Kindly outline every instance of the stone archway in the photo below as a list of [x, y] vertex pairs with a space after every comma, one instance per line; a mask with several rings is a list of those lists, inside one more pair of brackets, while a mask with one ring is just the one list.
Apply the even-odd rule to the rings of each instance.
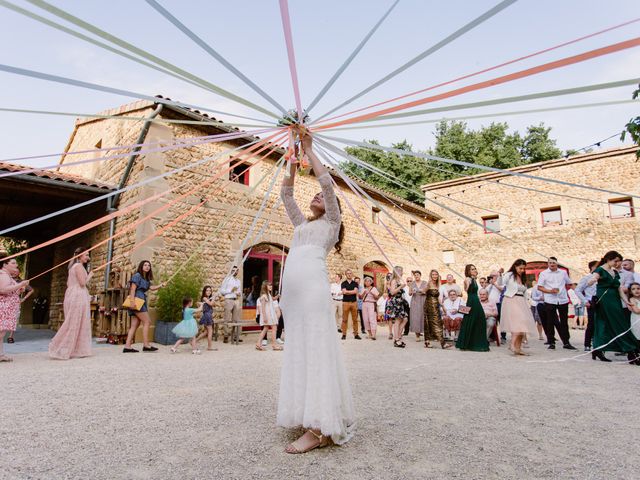
[[375, 287], [382, 293], [384, 290], [384, 283], [386, 274], [391, 271], [390, 267], [384, 262], [377, 260], [371, 260], [363, 265], [362, 270], [364, 276], [369, 276], [373, 278]]

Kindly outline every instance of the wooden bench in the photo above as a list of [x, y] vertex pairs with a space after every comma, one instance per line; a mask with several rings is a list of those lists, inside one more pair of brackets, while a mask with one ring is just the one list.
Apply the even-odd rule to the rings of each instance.
[[[248, 326], [254, 326], [256, 325], [255, 321], [242, 321], [238, 322], [230, 322], [225, 325], [231, 328], [231, 342], [236, 345], [239, 345], [240, 336], [242, 332], [242, 328]], [[218, 337], [221, 335], [220, 330], [224, 324], [222, 321], [218, 320], [214, 321], [213, 330], [213, 337], [214, 341], [218, 341]]]

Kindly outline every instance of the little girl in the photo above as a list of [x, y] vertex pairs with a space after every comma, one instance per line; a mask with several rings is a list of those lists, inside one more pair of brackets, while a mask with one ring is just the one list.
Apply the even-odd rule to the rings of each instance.
[[192, 347], [192, 354], [198, 355], [202, 353], [197, 347], [196, 338], [198, 326], [193, 314], [202, 310], [202, 306], [197, 309], [192, 308], [193, 302], [192, 298], [188, 297], [185, 297], [182, 302], [183, 310], [183, 320], [171, 330], [179, 338], [175, 344], [171, 349], [171, 353], [176, 353], [178, 348], [183, 342], [186, 339], [190, 339], [190, 343]]
[[629, 290], [629, 308], [631, 312], [630, 324], [632, 332], [640, 344], [640, 284], [635, 282], [630, 285]]
[[213, 348], [212, 336], [213, 330], [213, 290], [211, 286], [204, 286], [201, 297], [202, 307], [202, 316], [199, 322], [199, 324], [205, 327], [205, 331], [200, 334], [196, 339], [196, 344], [206, 336], [207, 338], [207, 351], [213, 351], [218, 349]]
[[269, 332], [273, 350], [282, 350], [283, 348], [275, 343], [275, 327], [277, 326], [279, 317], [279, 308], [274, 305], [274, 301], [272, 295], [272, 284], [268, 281], [263, 281], [261, 288], [260, 296], [257, 303], [257, 309], [259, 313], [260, 323], [262, 330], [260, 335], [256, 344], [256, 349], [262, 351], [266, 349], [262, 346], [262, 341]]

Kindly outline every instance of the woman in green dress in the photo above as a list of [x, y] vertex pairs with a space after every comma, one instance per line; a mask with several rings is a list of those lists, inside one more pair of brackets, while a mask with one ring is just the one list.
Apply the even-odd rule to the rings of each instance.
[[609, 251], [603, 257], [594, 271], [589, 284], [597, 283], [594, 331], [594, 347], [592, 351], [592, 360], [612, 361], [606, 358], [603, 352], [608, 351], [622, 352], [627, 353], [629, 363], [640, 365], [640, 357], [637, 350], [637, 343], [630, 329], [630, 323], [623, 311], [622, 303], [627, 305], [629, 301], [626, 294], [620, 285], [620, 277], [617, 270], [622, 262], [622, 255], [615, 251]]
[[486, 318], [478, 296], [478, 286], [476, 280], [478, 273], [474, 265], [469, 264], [465, 266], [465, 277], [464, 286], [468, 296], [466, 306], [470, 308], [469, 312], [464, 315], [456, 346], [461, 350], [481, 351], [484, 352], [489, 351], [489, 345], [486, 333]]

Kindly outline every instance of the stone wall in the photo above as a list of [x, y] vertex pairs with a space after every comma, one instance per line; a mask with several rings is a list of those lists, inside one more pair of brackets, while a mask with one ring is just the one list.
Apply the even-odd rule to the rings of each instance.
[[[445, 250], [453, 250], [454, 260], [451, 264], [452, 269], [463, 272], [465, 263], [475, 263], [483, 275], [495, 264], [508, 268], [517, 257], [529, 261], [544, 261], [546, 256], [557, 256], [560, 262], [569, 268], [575, 280], [586, 272], [588, 261], [600, 258], [606, 251], [614, 249], [638, 262], [640, 258], [640, 227], [637, 214], [633, 218], [611, 219], [608, 201], [621, 198], [625, 195], [591, 191], [523, 178], [496, 174], [483, 174], [471, 177], [422, 186], [426, 196], [426, 206], [445, 217], [434, 225], [442, 233], [466, 248], [468, 253], [437, 236], [435, 246], [441, 256]], [[640, 196], [640, 171], [634, 148], [623, 148], [583, 155], [564, 160], [555, 160], [513, 169], [527, 174], [566, 181]], [[433, 203], [438, 202], [482, 224], [484, 218], [499, 215], [501, 237], [494, 233], [484, 233], [484, 229]], [[541, 210], [560, 206], [562, 215], [562, 225], [542, 226]], [[508, 184], [543, 191], [539, 192], [505, 186]], [[541, 192], [553, 192], [574, 197], [570, 198], [551, 195]], [[584, 199], [598, 200], [599, 204]]]
[[[118, 218], [114, 243], [114, 267], [131, 272], [142, 258], [151, 260], [156, 276], [167, 275], [179, 268], [192, 253], [200, 252], [208, 283], [219, 286], [231, 262], [242, 255], [240, 249], [266, 193], [279, 156], [274, 155], [258, 162], [258, 158], [246, 158], [247, 164], [254, 164], [249, 175], [249, 186], [229, 181], [227, 172], [230, 154], [223, 152], [242, 143], [206, 144], [140, 156], [135, 163], [126, 185], [131, 185], [178, 167], [184, 167], [208, 157], [220, 157], [203, 164], [186, 168], [180, 172], [124, 193], [119, 204], [120, 210], [160, 192], [171, 192]], [[346, 185], [338, 182], [340, 190], [381, 246], [385, 256], [376, 247], [343, 200], [343, 216], [346, 234], [341, 255], [333, 253], [328, 256], [329, 271], [343, 271], [348, 267], [361, 274], [364, 264], [375, 260], [404, 266], [407, 271], [413, 268], [429, 269], [437, 262], [432, 233], [421, 222], [431, 225], [435, 218], [419, 208], [409, 215], [386, 202], [385, 206], [399, 225], [380, 213], [379, 217], [394, 235], [389, 234], [381, 224], [374, 224], [371, 204], [363, 204]], [[104, 147], [135, 143], [143, 123], [108, 120], [79, 121], [69, 142], [68, 151], [90, 149], [100, 144]], [[278, 179], [254, 233], [254, 237], [245, 242], [244, 250], [254, 244], [264, 242], [288, 246], [294, 231], [282, 206], [275, 208], [279, 195]], [[63, 170], [115, 185], [119, 183], [127, 158], [99, 162], [90, 166], [65, 167], [64, 162], [80, 160], [81, 156], [67, 156], [62, 163]], [[210, 128], [206, 130], [187, 125], [153, 123], [145, 140], [149, 143], [213, 134]], [[311, 199], [320, 188], [312, 175], [298, 175], [296, 183], [296, 198], [304, 212]], [[82, 239], [75, 239], [73, 245], [80, 241], [94, 245], [108, 236], [108, 224], [104, 224]], [[66, 271], [58, 269], [54, 278], [55, 303], [63, 295]], [[92, 266], [102, 265], [106, 257], [106, 244], [92, 254]], [[104, 277], [96, 271], [91, 286], [92, 293], [100, 293], [104, 287]], [[196, 207], [205, 198], [205, 203], [178, 223], [165, 229], [167, 225], [180, 215]], [[148, 105], [142, 109], [121, 114], [139, 117], [150, 115], [153, 107]], [[56, 257], [67, 259], [73, 249], [70, 245], [57, 248]], [[266, 220], [269, 224], [262, 238], [255, 238]], [[415, 240], [410, 233], [411, 221], [415, 222]], [[157, 213], [152, 212], [168, 204], [168, 209]], [[147, 215], [151, 217], [134, 226]], [[266, 178], [258, 185], [259, 180], [264, 174]], [[221, 171], [219, 178], [212, 178]]]

